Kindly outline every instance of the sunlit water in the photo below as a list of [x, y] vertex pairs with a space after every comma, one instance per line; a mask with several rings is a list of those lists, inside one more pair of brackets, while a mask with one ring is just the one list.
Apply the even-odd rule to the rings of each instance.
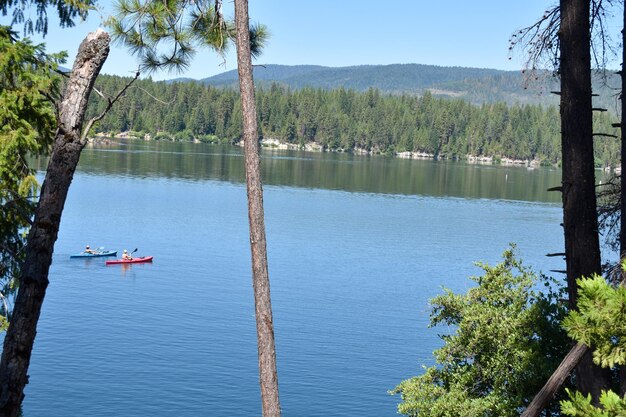
[[[66, 205], [31, 364], [24, 408], [24, 416], [260, 416], [260, 402], [245, 187], [243, 183], [243, 160], [239, 148], [139, 142], [85, 150]], [[394, 416], [399, 398], [386, 393], [401, 381], [421, 372], [421, 364], [432, 364], [431, 351], [441, 344], [436, 334], [449, 329], [428, 329], [428, 299], [440, 293], [443, 286], [462, 291], [471, 286], [468, 276], [480, 273], [473, 261], [497, 262], [510, 242], [515, 242], [526, 263], [542, 270], [563, 269], [563, 261], [543, 255], [562, 250], [561, 212], [556, 198], [544, 191], [560, 181], [557, 171], [467, 165], [330, 154], [265, 151], [263, 157], [267, 234], [281, 401], [284, 416]], [[138, 248], [137, 255], [154, 255], [154, 264], [104, 266], [103, 259], [69, 259], [86, 244], [120, 250]]]

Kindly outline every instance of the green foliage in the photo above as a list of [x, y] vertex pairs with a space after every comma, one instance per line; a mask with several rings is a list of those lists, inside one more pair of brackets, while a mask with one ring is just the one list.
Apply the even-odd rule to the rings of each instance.
[[[374, 89], [361, 93], [341, 88], [332, 91], [308, 88], [293, 90], [273, 84], [256, 90], [260, 136], [295, 144], [314, 142], [328, 149], [363, 149], [382, 154], [409, 151], [437, 154], [441, 157], [492, 156], [497, 158], [534, 159], [553, 164], [560, 160], [560, 122], [558, 108], [535, 105], [509, 106], [502, 103], [476, 106], [459, 99], [452, 100], [439, 98], [427, 93], [420, 97], [412, 95], [385, 95]], [[206, 135], [213, 135], [228, 142], [239, 138], [241, 112], [237, 90], [220, 89], [191, 82], [153, 82], [149, 80], [139, 80], [127, 92], [125, 98], [99, 123], [99, 132], [142, 130], [153, 132], [167, 132], [170, 137], [188, 128], [196, 138]], [[605, 147], [597, 147], [597, 156], [611, 164], [618, 162], [619, 142], [597, 139], [595, 144], [606, 143]], [[112, 95], [123, 86], [127, 79], [113, 76], [100, 76], [97, 83], [100, 90]], [[611, 115], [595, 114], [596, 131], [614, 132]], [[90, 115], [99, 114], [104, 108], [105, 102], [94, 97], [90, 105]]]
[[64, 55], [45, 55], [43, 45], [33, 45], [28, 40], [20, 41], [15, 38], [15, 34], [5, 27], [0, 27], [0, 177], [5, 185], [10, 183], [12, 188], [17, 189], [16, 184], [29, 173], [24, 157], [27, 152], [39, 152], [51, 142], [55, 125], [54, 109], [48, 97], [56, 92], [59, 80], [50, 73], [62, 60]]
[[626, 365], [626, 288], [622, 286], [614, 287], [608, 284], [604, 278], [597, 275], [591, 278], [578, 280], [579, 289], [578, 310], [570, 312], [563, 324], [569, 335], [576, 340], [594, 348], [593, 356], [595, 363], [603, 367], [611, 368], [617, 365]]
[[[622, 286], [612, 286], [603, 277], [596, 275], [578, 280], [578, 311], [571, 311], [563, 322], [563, 326], [572, 338], [593, 348], [593, 354], [594, 362], [602, 367], [613, 368], [617, 365], [626, 365], [626, 288]], [[600, 408], [591, 404], [591, 396], [585, 396], [578, 392], [568, 391], [569, 400], [561, 403], [563, 414], [574, 417], [620, 417], [626, 415], [626, 397], [622, 398], [612, 391], [604, 392], [600, 398]], [[626, 264], [622, 264], [622, 268], [626, 268]]]
[[[15, 287], [25, 242], [25, 235], [34, 207], [33, 199], [38, 189], [38, 184], [26, 160], [27, 154], [41, 154], [46, 152], [52, 140], [56, 124], [53, 105], [49, 98], [57, 93], [60, 80], [51, 73], [63, 59], [63, 55], [46, 55], [42, 45], [35, 45], [27, 40], [18, 40], [15, 33], [6, 27], [0, 27], [0, 249], [0, 298], [10, 295]], [[6, 324], [7, 304], [0, 304], [0, 327]]]
[[[431, 326], [444, 325], [455, 330], [452, 334], [440, 335], [445, 345], [434, 352], [437, 365], [426, 369], [423, 375], [406, 380], [399, 384], [393, 392], [401, 394], [402, 400], [397, 409], [401, 414], [424, 417], [485, 416], [501, 417], [518, 416], [521, 408], [527, 405], [567, 352], [568, 344], [566, 336], [559, 324], [566, 310], [557, 300], [563, 292], [555, 289], [554, 281], [541, 277], [546, 286], [543, 293], [536, 288], [538, 278], [518, 260], [511, 249], [504, 252], [502, 263], [493, 267], [479, 263], [485, 274], [471, 279], [477, 284], [465, 294], [456, 294], [449, 290], [432, 300]], [[549, 407], [548, 412], [556, 411], [556, 402]]]
[[[206, 47], [222, 55], [227, 49], [235, 34], [234, 22], [223, 18], [220, 1], [206, 0], [169, 0], [165, 1], [145, 0], [120, 0], [117, 4], [117, 15], [109, 19], [108, 24], [111, 28], [114, 38], [129, 48], [130, 52], [139, 57], [142, 67], [149, 71], [164, 69], [180, 71], [187, 67], [199, 47]], [[269, 36], [267, 27], [253, 23], [250, 27], [250, 40], [251, 52], [254, 57], [259, 55]]]
[[626, 400], [620, 397], [615, 393], [611, 391], [603, 391], [600, 397], [600, 407], [597, 407], [592, 404], [591, 394], [585, 396], [578, 392], [565, 389], [569, 397], [569, 401], [563, 401], [561, 404], [561, 410], [564, 415], [575, 417], [622, 417], [626, 415]]
[[[0, 0], [0, 10], [3, 16], [6, 16], [11, 10], [12, 14], [12, 19], [11, 26], [18, 24], [23, 24], [23, 33], [26, 35], [36, 33], [41, 33], [45, 36], [48, 30], [48, 20], [47, 13], [48, 7], [53, 6], [57, 11], [59, 20], [59, 24], [62, 28], [75, 26], [74, 20], [78, 17], [84, 20], [87, 16], [88, 12], [95, 9], [96, 0], [33, 0], [29, 1], [19, 0]], [[34, 23], [31, 12], [32, 8], [36, 10], [35, 15], [36, 17]]]

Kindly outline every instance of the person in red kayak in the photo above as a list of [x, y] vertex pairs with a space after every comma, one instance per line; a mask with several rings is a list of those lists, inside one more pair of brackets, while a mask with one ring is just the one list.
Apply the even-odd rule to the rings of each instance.
[[133, 258], [127, 251], [126, 249], [123, 250], [122, 259], [125, 260], [132, 260]]
[[90, 245], [86, 245], [84, 252], [85, 253], [91, 254], [95, 254], [95, 250], [94, 252], [91, 248], [90, 250]]

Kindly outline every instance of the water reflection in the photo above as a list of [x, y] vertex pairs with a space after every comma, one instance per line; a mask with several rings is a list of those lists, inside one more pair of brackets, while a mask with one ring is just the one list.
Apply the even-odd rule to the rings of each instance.
[[[544, 168], [530, 170], [524, 167], [487, 166], [451, 161], [407, 160], [377, 156], [365, 156], [337, 153], [315, 153], [300, 151], [289, 151], [264, 148], [262, 152], [263, 183], [270, 185], [342, 190], [356, 192], [500, 199], [560, 203], [560, 194], [545, 190], [560, 184], [561, 174], [559, 170]], [[190, 180], [214, 180], [241, 184], [245, 181], [244, 160], [241, 148], [233, 146], [165, 142], [122, 141], [111, 144], [93, 144], [83, 150], [78, 170], [87, 173], [136, 177], [169, 177]], [[39, 168], [43, 168], [43, 162], [39, 161]]]

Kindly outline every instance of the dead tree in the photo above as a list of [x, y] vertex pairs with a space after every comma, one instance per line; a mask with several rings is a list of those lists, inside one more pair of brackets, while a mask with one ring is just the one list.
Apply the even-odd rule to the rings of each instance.
[[[57, 107], [57, 128], [49, 162], [32, 225], [28, 235], [20, 283], [11, 321], [5, 338], [0, 365], [0, 416], [13, 417], [19, 414], [25, 386], [28, 382], [28, 369], [37, 329], [37, 325], [49, 280], [48, 276], [55, 242], [57, 238], [62, 213], [68, 192], [81, 152], [87, 141], [87, 132], [94, 122], [103, 117], [104, 113], [88, 122], [87, 128], [82, 129], [88, 100], [96, 79], [109, 53], [110, 36], [99, 28], [97, 31], [89, 34], [81, 44], [61, 100]], [[109, 100], [106, 112], [124, 92], [120, 92], [114, 99]]]
[[[561, 78], [560, 102], [562, 143], [562, 191], [567, 282], [570, 309], [575, 309], [577, 302], [577, 279], [602, 273], [599, 243], [593, 150], [591, 68], [591, 0], [561, 0], [559, 7], [558, 43], [560, 50], [558, 70]], [[548, 403], [575, 366], [577, 387], [585, 394], [590, 393], [596, 403], [602, 391], [609, 388], [611, 381], [610, 372], [593, 364], [591, 350], [584, 345], [578, 343], [567, 356], [522, 415], [524, 417], [538, 416]], [[594, 14], [600, 6], [594, 1]]]

